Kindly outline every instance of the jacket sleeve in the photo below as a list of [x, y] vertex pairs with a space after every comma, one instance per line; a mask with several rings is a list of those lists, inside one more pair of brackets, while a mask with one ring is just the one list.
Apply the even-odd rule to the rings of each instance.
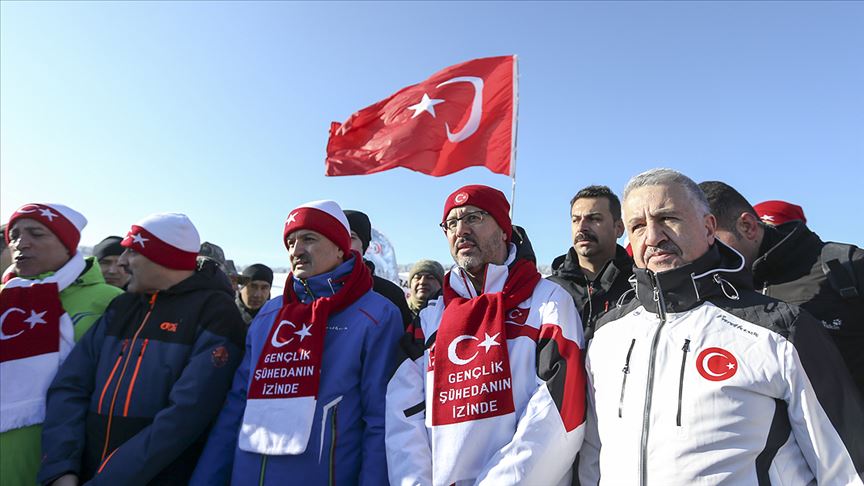
[[222, 409], [215, 423], [210, 432], [207, 442], [190, 481], [190, 486], [208, 486], [229, 485], [231, 477], [239, 433], [245, 410], [252, 356], [251, 347], [252, 337], [260, 325], [267, 326], [268, 330], [273, 317], [273, 313], [260, 312], [251, 323], [246, 340], [244, 356], [234, 376], [232, 385]]
[[[87, 484], [93, 485], [144, 484], [166, 467], [204, 433], [221, 409], [236, 369], [242, 358], [242, 337], [244, 324], [234, 304], [227, 298], [218, 300], [212, 299], [205, 304], [199, 324], [199, 331], [183, 371], [172, 387], [168, 397], [168, 406], [156, 414], [151, 424], [144, 428], [110, 454], [101, 466], [99, 472]], [[214, 361], [213, 352], [228, 352], [227, 362]]]
[[600, 441], [597, 424], [597, 416], [595, 407], [594, 388], [594, 382], [591, 370], [591, 365], [590, 342], [589, 345], [589, 350], [586, 354], [587, 404], [587, 413], [585, 427], [585, 436], [582, 446], [579, 451], [578, 472], [578, 484], [582, 486], [594, 486], [599, 484], [600, 477], [599, 462], [599, 457], [602, 444]]
[[581, 346], [583, 338], [581, 321], [570, 296], [556, 284], [543, 309], [543, 319], [537, 343], [537, 387], [518, 423], [513, 439], [493, 455], [478, 478], [476, 484], [492, 485], [541, 484], [553, 485], [569, 479], [575, 457], [583, 441], [585, 413], [585, 378]]
[[432, 461], [431, 444], [425, 424], [425, 396], [424, 391], [425, 369], [425, 339], [418, 316], [399, 340], [396, 368], [387, 386], [386, 407], [386, 447], [390, 486], [432, 485]]
[[864, 480], [864, 443], [861, 439], [861, 434], [864, 429], [864, 403], [833, 342], [817, 320], [802, 310], [794, 323], [788, 341], [780, 342], [780, 360], [786, 375], [788, 414], [793, 433], [805, 457], [819, 484], [861, 484]]
[[46, 484], [66, 473], [80, 475], [85, 445], [85, 427], [90, 401], [95, 388], [96, 369], [105, 335], [106, 322], [114, 315], [109, 309], [82, 337], [61, 366], [47, 392], [46, 415], [42, 431], [42, 464], [37, 478], [39, 483]]
[[383, 308], [383, 319], [378, 322], [370, 323], [365, 334], [361, 357], [362, 367], [360, 387], [362, 414], [365, 425], [362, 441], [363, 453], [359, 484], [363, 486], [374, 486], [387, 484], [388, 478], [385, 448], [385, 402], [387, 383], [394, 365], [399, 337], [403, 333], [404, 323], [396, 306], [387, 301]]

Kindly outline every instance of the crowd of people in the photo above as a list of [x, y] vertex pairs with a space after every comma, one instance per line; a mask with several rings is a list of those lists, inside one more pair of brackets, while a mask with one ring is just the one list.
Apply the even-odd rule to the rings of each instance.
[[[325, 200], [300, 204], [287, 214], [282, 238], [292, 266], [282, 295], [270, 299], [273, 270], [258, 262], [239, 271], [218, 246], [203, 242], [190, 218], [178, 213], [151, 214], [133, 224], [125, 236], [107, 237], [85, 258], [77, 247], [87, 218], [64, 204], [31, 203], [18, 208], [4, 225], [0, 330], [0, 479], [3, 485], [267, 484], [450, 485], [679, 485], [702, 484], [864, 485], [864, 251], [851, 244], [826, 242], [808, 228], [802, 208], [779, 200], [752, 205], [732, 187], [720, 181], [696, 182], [672, 169], [652, 169], [632, 177], [619, 197], [606, 186], [594, 185], [578, 190], [570, 203], [572, 246], [552, 262], [552, 275], [542, 278], [526, 229], [512, 224], [505, 195], [482, 184], [457, 188], [444, 202], [440, 224], [454, 262], [448, 271], [437, 261], [419, 260], [408, 274], [407, 291], [375, 274], [374, 264], [362, 258], [372, 238], [370, 217]], [[626, 232], [628, 248], [616, 243]]]

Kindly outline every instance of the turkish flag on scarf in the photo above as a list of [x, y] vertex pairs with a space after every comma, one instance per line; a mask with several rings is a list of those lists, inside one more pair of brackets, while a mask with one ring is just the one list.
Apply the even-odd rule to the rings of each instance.
[[471, 166], [485, 166], [495, 173], [511, 175], [515, 144], [516, 81], [516, 56], [503, 56], [477, 59], [446, 68], [425, 81], [405, 88], [388, 98], [357, 112], [342, 124], [332, 122], [327, 149], [326, 176], [333, 176], [369, 174], [402, 167], [434, 176], [444, 176]]

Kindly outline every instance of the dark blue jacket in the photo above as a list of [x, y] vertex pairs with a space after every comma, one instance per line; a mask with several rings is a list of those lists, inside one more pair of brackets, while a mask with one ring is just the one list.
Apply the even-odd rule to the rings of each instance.
[[[403, 332], [402, 316], [392, 302], [371, 290], [345, 309], [329, 317], [322, 361], [319, 393], [309, 441], [305, 452], [299, 455], [267, 456], [240, 450], [237, 446], [238, 436], [244, 413], [251, 370], [257, 362], [272, 325], [282, 305], [283, 297], [276, 297], [264, 305], [252, 323], [247, 336], [245, 356], [236, 374], [227, 402], [212, 431], [190, 484], [203, 486], [232, 485], [366, 485], [373, 486], [386, 485], [388, 480], [384, 444], [384, 403], [387, 383], [394, 364], [397, 343]], [[355, 264], [353, 258], [333, 271], [307, 279], [306, 284], [317, 298], [331, 295], [340, 288], [334, 281], [348, 274]], [[296, 278], [292, 284], [299, 298], [308, 303], [313, 298]]]
[[188, 481], [212, 423], [222, 406], [234, 372], [242, 357], [244, 324], [235, 306], [228, 278], [209, 261], [192, 276], [169, 289], [150, 296], [126, 293], [113, 300], [101, 318], [81, 339], [61, 367], [47, 394], [47, 409], [42, 438], [43, 459], [38, 481], [47, 483], [66, 473], [77, 474], [82, 483], [111, 485], [184, 484]]

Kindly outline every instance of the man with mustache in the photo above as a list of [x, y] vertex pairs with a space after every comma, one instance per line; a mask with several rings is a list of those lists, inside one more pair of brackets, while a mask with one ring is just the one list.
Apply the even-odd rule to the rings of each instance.
[[630, 290], [629, 278], [632, 274], [633, 261], [624, 248], [616, 243], [624, 231], [619, 198], [606, 186], [592, 185], [579, 190], [570, 202], [571, 229], [573, 244], [567, 253], [556, 258], [552, 264], [553, 274], [548, 278], [557, 283], [570, 293], [581, 315], [586, 342], [592, 337], [595, 320], [611, 308], [615, 308], [621, 296]]
[[292, 271], [286, 283], [284, 294], [271, 300], [260, 309], [248, 330], [245, 356], [237, 371], [230, 394], [217, 420], [190, 484], [194, 486], [233, 485], [387, 485], [387, 465], [384, 450], [384, 403], [386, 384], [392, 371], [398, 341], [404, 330], [398, 309], [388, 299], [372, 291], [372, 277], [359, 252], [352, 251], [349, 222], [339, 205], [333, 201], [312, 201], [290, 211], [282, 236], [289, 255]]
[[716, 222], [703, 192], [691, 179], [671, 169], [653, 169], [631, 178], [624, 191], [623, 218], [635, 255], [635, 299], [599, 318], [586, 358], [589, 404], [585, 442], [580, 452], [579, 475], [581, 485], [635, 485], [864, 484], [864, 443], [859, 439], [864, 426], [864, 406], [837, 350], [816, 319], [802, 309], [755, 292], [743, 256], [716, 238]]
[[583, 439], [584, 385], [581, 357], [582, 329], [572, 298], [558, 285], [540, 277], [535, 265], [519, 247], [525, 239], [515, 238], [507, 201], [502, 192], [487, 186], [471, 185], [456, 190], [446, 200], [441, 224], [456, 265], [443, 279], [443, 296], [429, 302], [402, 341], [403, 357], [387, 388], [386, 443], [391, 485], [551, 485], [571, 484], [571, 465]]

